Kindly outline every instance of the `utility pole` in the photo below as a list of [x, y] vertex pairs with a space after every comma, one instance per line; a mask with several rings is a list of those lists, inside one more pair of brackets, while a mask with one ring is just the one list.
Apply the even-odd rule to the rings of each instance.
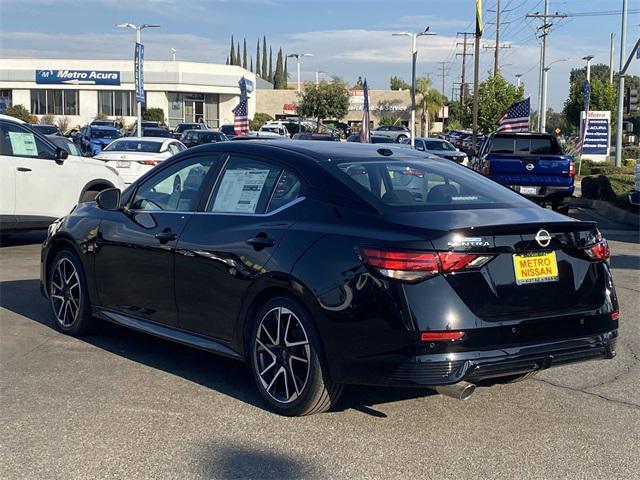
[[474, 84], [472, 112], [472, 142], [474, 150], [477, 143], [478, 125], [479, 91], [479, 72], [480, 42], [482, 35], [483, 28], [481, 14], [480, 3], [476, 3], [476, 22], [475, 37], [474, 60]]
[[439, 62], [438, 62], [441, 66], [441, 73], [439, 74], [442, 78], [442, 88], [441, 95], [442, 93], [441, 106], [441, 117], [440, 117], [442, 121], [442, 132], [444, 132], [444, 122], [445, 118], [444, 117], [445, 95], [445, 82], [446, 76], [445, 69], [447, 62], [443, 61]]
[[616, 141], [615, 164], [618, 167], [622, 166], [623, 121], [624, 97], [624, 88], [625, 80], [624, 76], [625, 72], [625, 50], [626, 38], [627, 16], [627, 0], [623, 0], [621, 33], [620, 38], [620, 63], [618, 83], [618, 101], [617, 112]]
[[545, 0], [544, 9], [544, 13], [527, 14], [526, 17], [531, 18], [542, 19], [543, 23], [541, 27], [540, 26], [542, 42], [540, 68], [540, 100], [538, 120], [538, 132], [544, 132], [546, 127], [546, 105], [547, 101], [546, 96], [546, 86], [545, 82], [546, 78], [544, 74], [546, 66], [547, 37], [549, 33], [549, 29], [553, 24], [548, 22], [551, 19], [568, 17], [563, 13], [556, 12], [553, 14], [549, 14], [549, 0]]
[[613, 80], [614, 72], [613, 68], [614, 54], [614, 44], [615, 32], [610, 33], [610, 46], [609, 67], [610, 71], [609, 82], [611, 84], [613, 84]]
[[[500, 46], [500, 31], [501, 23], [500, 16], [503, 11], [501, 11], [500, 0], [496, 0], [496, 10], [487, 10], [490, 12], [496, 12], [496, 17], [495, 24], [496, 28], [495, 45], [489, 48], [494, 48], [494, 65], [493, 74], [495, 75], [499, 69], [499, 54], [500, 48], [511, 48], [506, 45]], [[512, 22], [502, 22], [502, 24], [507, 24]], [[510, 11], [509, 9], [504, 11]]]
[[465, 99], [466, 93], [466, 57], [474, 55], [471, 53], [467, 53], [467, 44], [468, 46], [467, 38], [469, 35], [473, 35], [473, 33], [467, 32], [458, 32], [459, 35], [463, 35], [463, 42], [459, 43], [456, 43], [456, 47], [462, 45], [463, 47], [463, 53], [456, 53], [456, 56], [461, 56], [462, 58], [461, 82], [460, 89], [460, 102], [461, 106], [464, 106]]

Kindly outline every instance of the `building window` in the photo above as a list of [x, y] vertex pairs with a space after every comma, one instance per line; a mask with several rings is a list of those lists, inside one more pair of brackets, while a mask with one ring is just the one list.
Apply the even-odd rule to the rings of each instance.
[[134, 107], [134, 91], [118, 90], [112, 91], [98, 91], [98, 113], [108, 116], [135, 116]]
[[49, 90], [40, 89], [35, 90], [31, 90], [31, 114], [42, 115], [48, 114], [53, 115], [79, 115], [79, 97], [78, 90], [48, 89]]
[[207, 93], [194, 93], [168, 92], [167, 95], [169, 109], [168, 116], [169, 127], [173, 128], [180, 123], [185, 122], [191, 123], [204, 122], [211, 128], [219, 127], [219, 95]]

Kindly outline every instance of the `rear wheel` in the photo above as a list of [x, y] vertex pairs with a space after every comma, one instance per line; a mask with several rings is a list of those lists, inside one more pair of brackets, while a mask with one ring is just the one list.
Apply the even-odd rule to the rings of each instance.
[[404, 135], [400, 135], [396, 138], [396, 142], [399, 143], [408, 138], [409, 138], [408, 136]]
[[286, 297], [276, 297], [266, 303], [260, 310], [255, 318], [251, 334], [250, 351], [250, 362], [255, 381], [262, 396], [272, 409], [278, 413], [289, 416], [301, 416], [326, 411], [336, 402], [342, 391], [342, 385], [333, 382], [321, 357], [320, 343], [309, 315], [299, 303]]
[[56, 328], [64, 333], [77, 336], [87, 333], [93, 325], [94, 320], [91, 315], [84, 273], [81, 263], [76, 254], [70, 250], [62, 250], [55, 258], [49, 273], [49, 280], [48, 284], [50, 304], [54, 315]]

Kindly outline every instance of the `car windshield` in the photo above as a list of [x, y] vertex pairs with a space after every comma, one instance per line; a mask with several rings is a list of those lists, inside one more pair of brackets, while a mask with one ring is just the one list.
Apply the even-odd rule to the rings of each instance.
[[455, 149], [450, 143], [443, 141], [436, 141], [428, 140], [430, 141], [425, 141], [426, 149], [429, 150], [455, 151]]
[[358, 161], [347, 161], [324, 165], [330, 170], [355, 192], [381, 211], [408, 211], [447, 210], [518, 207], [526, 207], [529, 202], [514, 192], [469, 169], [444, 160], [434, 160], [429, 162], [392, 160], [387, 161], [371, 160]]
[[124, 139], [113, 142], [103, 150], [106, 151], [136, 152], [159, 153], [163, 143], [159, 141], [157, 142], [152, 141], [136, 140]]
[[34, 125], [33, 127], [38, 131], [41, 133], [46, 135], [55, 134], [58, 132], [58, 128], [56, 126], [48, 125]]
[[558, 141], [553, 136], [535, 135], [528, 135], [524, 136], [514, 135], [508, 136], [500, 135], [496, 135], [491, 142], [491, 153], [525, 155], [562, 155], [562, 149]]
[[91, 137], [94, 138], [107, 138], [105, 139], [119, 138], [122, 136], [120, 132], [116, 130], [91, 129]]

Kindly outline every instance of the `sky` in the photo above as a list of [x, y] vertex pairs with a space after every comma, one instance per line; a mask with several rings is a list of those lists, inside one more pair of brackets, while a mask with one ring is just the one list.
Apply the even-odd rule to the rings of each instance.
[[[282, 46], [285, 53], [312, 53], [314, 57], [304, 58], [301, 68], [302, 81], [314, 80], [316, 71], [325, 71], [327, 76], [338, 75], [353, 84], [359, 76], [366, 77], [371, 89], [387, 89], [390, 76], [397, 75], [409, 82], [411, 74], [411, 46], [409, 37], [391, 36], [398, 31], [419, 32], [428, 27], [438, 35], [418, 37], [418, 75], [429, 74], [436, 88], [442, 89], [442, 65], [444, 61], [445, 94], [451, 98], [453, 82], [460, 82], [462, 50], [457, 32], [474, 30], [475, 0], [76, 0], [0, 0], [0, 58], [54, 58], [121, 59], [133, 56], [134, 31], [115, 28], [115, 24], [124, 22], [161, 24], [161, 28], [144, 30], [145, 58], [153, 60], [170, 59], [173, 47], [179, 60], [225, 63], [231, 36], [247, 40], [249, 54], [255, 55], [256, 41], [264, 35], [275, 50]], [[573, 16], [553, 21], [548, 41], [547, 64], [560, 60], [549, 69], [548, 106], [559, 111], [568, 95], [570, 69], [585, 65], [582, 56], [595, 55], [594, 63], [609, 63], [610, 33], [616, 32], [614, 66], [619, 63], [622, 0], [549, 0], [549, 11], [571, 14], [587, 12], [619, 12], [611, 15]], [[539, 56], [540, 49], [536, 31], [541, 21], [525, 18], [525, 14], [543, 11], [544, 0], [500, 0], [502, 10], [500, 44], [507, 46], [500, 51], [501, 70], [507, 79], [515, 83], [515, 75], [521, 73], [526, 93], [536, 105], [538, 94]], [[495, 44], [495, 8], [498, 0], [483, 0], [483, 14], [485, 25], [481, 46]], [[630, 0], [626, 47], [627, 55], [640, 34], [640, 0]], [[482, 48], [480, 59], [480, 80], [485, 79], [493, 66], [493, 49]], [[472, 82], [473, 59], [467, 58], [467, 81]], [[629, 72], [640, 76], [640, 60], [634, 60]], [[295, 81], [295, 66], [290, 64], [291, 81]]]

